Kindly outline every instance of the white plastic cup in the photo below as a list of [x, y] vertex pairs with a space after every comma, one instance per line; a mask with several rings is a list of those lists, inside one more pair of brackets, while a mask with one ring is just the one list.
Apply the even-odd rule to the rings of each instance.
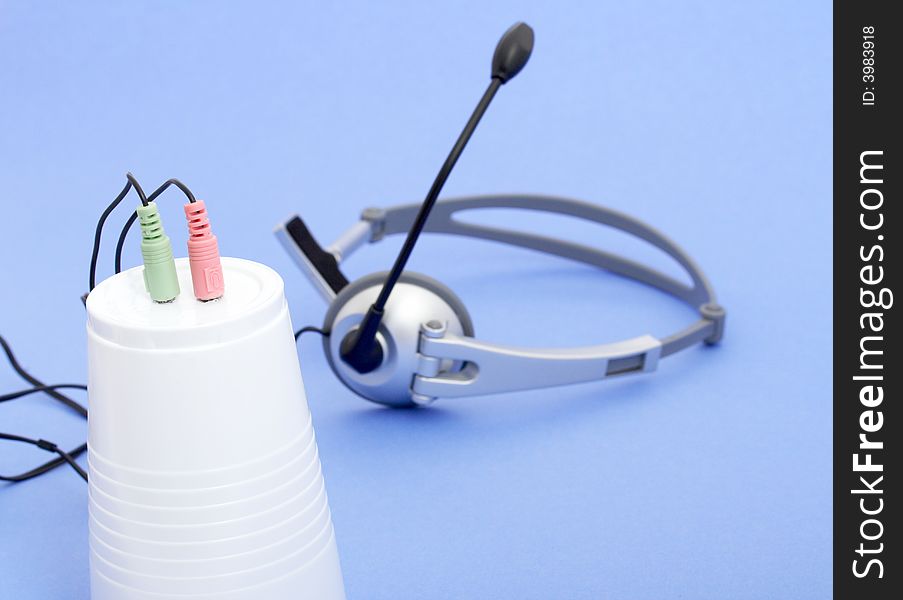
[[[337, 553], [334, 535], [331, 528], [326, 528], [305, 548], [259, 569], [237, 572], [227, 576], [187, 578], [149, 577], [113, 565], [104, 559], [92, 553], [92, 600], [144, 600], [183, 599], [224, 600], [311, 598], [334, 598], [336, 593], [334, 581], [341, 578], [338, 562], [322, 558]], [[301, 582], [305, 583], [303, 589], [297, 586]]]
[[95, 454], [92, 448], [88, 448], [88, 459], [94, 469], [121, 483], [141, 487], [148, 487], [158, 489], [191, 489], [213, 487], [228, 485], [240, 480], [247, 480], [259, 477], [261, 473], [268, 473], [295, 459], [308, 447], [313, 437], [313, 430], [309, 421], [294, 440], [270, 455], [226, 468], [189, 472], [161, 472], [127, 468], [110, 462]]
[[314, 598], [328, 600], [345, 598], [337, 550], [281, 278], [268, 267], [242, 259], [222, 258], [226, 292], [220, 300], [204, 303], [194, 299], [187, 259], [176, 260], [182, 294], [170, 304], [156, 304], [146, 293], [140, 267], [116, 275], [99, 284], [88, 297], [89, 417], [89, 525], [91, 544], [92, 600], [161, 600], [165, 598], [242, 600]]
[[[124, 502], [152, 507], [162, 507], [175, 509], [184, 508], [189, 509], [236, 502], [268, 493], [305, 475], [310, 479], [318, 478], [315, 442], [311, 436], [308, 446], [288, 463], [266, 474], [230, 485], [205, 488], [184, 489], [139, 487], [123, 483], [105, 475], [98, 468], [93, 469], [95, 489]], [[298, 473], [298, 467], [305, 469], [302, 473]]]
[[[296, 525], [301, 527], [310, 520], [304, 517], [327, 502], [324, 485], [320, 481], [289, 502], [272, 510], [239, 519], [216, 523], [196, 525], [160, 526], [137, 522], [112, 515], [96, 505], [89, 507], [89, 514], [100, 531], [95, 532], [102, 537], [109, 535], [108, 543], [132, 553], [166, 558], [166, 547], [173, 545], [188, 545], [200, 549], [207, 547], [214, 551], [226, 554], [245, 551], [249, 543], [262, 546], [293, 534]], [[193, 554], [191, 558], [213, 557]], [[233, 548], [237, 544], [241, 544], [242, 548]], [[125, 538], [130, 541], [126, 546]]]
[[246, 552], [239, 551], [211, 558], [191, 558], [179, 557], [174, 554], [172, 558], [150, 558], [130, 553], [109, 545], [92, 531], [91, 535], [92, 549], [109, 562], [131, 571], [146, 575], [158, 575], [162, 577], [204, 577], [228, 575], [236, 571], [260, 568], [306, 547], [310, 540], [329, 528], [329, 515], [325, 500], [315, 512], [316, 518], [305, 527], [278, 541]]
[[323, 481], [318, 465], [313, 465], [289, 481], [270, 490], [247, 498], [218, 504], [193, 507], [183, 507], [155, 506], [151, 504], [138, 504], [115, 498], [97, 487], [89, 488], [90, 505], [101, 508], [109, 514], [139, 523], [164, 526], [169, 525], [204, 525], [236, 520], [269, 511], [301, 493], [315, 483]]

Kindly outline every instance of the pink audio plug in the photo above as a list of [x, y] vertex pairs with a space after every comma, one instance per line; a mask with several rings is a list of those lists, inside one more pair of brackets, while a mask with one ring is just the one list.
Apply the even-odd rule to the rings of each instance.
[[185, 214], [188, 222], [189, 238], [187, 242], [190, 268], [195, 296], [201, 301], [207, 301], [219, 298], [224, 295], [224, 281], [217, 240], [216, 236], [212, 234], [209, 220], [204, 202], [199, 200], [184, 205]]

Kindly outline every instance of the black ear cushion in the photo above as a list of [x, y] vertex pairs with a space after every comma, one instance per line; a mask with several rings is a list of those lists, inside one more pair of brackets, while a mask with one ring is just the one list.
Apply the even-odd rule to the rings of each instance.
[[[459, 297], [447, 286], [435, 279], [420, 273], [408, 271], [404, 271], [399, 278], [399, 282], [420, 286], [436, 294], [448, 304], [459, 318], [465, 335], [469, 337], [474, 337], [474, 328], [472, 320], [465, 306]], [[383, 271], [370, 274], [352, 281], [342, 288], [330, 305], [324, 318], [324, 330], [329, 331], [337, 314], [348, 300], [356, 295], [361, 291], [374, 286], [382, 285], [388, 276], [389, 271]], [[329, 356], [329, 340], [324, 337], [323, 341], [325, 353]]]
[[341, 271], [334, 255], [322, 249], [308, 229], [305, 223], [296, 214], [285, 226], [285, 230], [334, 292], [338, 292], [348, 284], [348, 280]]

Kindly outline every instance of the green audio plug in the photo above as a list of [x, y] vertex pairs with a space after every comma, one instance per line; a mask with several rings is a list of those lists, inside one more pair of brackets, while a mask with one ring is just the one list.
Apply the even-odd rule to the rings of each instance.
[[163, 228], [157, 205], [153, 202], [137, 207], [137, 212], [142, 235], [141, 248], [144, 264], [144, 280], [147, 290], [155, 302], [164, 303], [173, 301], [179, 295], [180, 289], [175, 267], [171, 243]]

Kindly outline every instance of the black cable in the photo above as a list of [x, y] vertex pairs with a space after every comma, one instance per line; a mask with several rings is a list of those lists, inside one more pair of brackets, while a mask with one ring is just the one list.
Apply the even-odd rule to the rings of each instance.
[[330, 333], [318, 327], [312, 326], [305, 326], [294, 333], [294, 338], [296, 342], [304, 333], [312, 332], [317, 333], [324, 337], [328, 337]]
[[149, 201], [142, 188], [135, 177], [129, 172], [126, 175], [128, 180], [132, 185], [135, 189], [143, 206], [148, 206]]
[[196, 199], [191, 190], [182, 182], [175, 178], [173, 178], [168, 180], [154, 191], [148, 198], [148, 202], [152, 202], [164, 192], [168, 188], [173, 185], [180, 189], [186, 197], [190, 203], [195, 203]]
[[[96, 285], [96, 271], [100, 247], [103, 228], [106, 220], [112, 212], [121, 202], [133, 187], [145, 207], [149, 202], [142, 188], [132, 173], [128, 172], [126, 175], [127, 181], [126, 185], [120, 193], [103, 212], [100, 217], [96, 226], [92, 254], [89, 269], [89, 292], [93, 290]], [[83, 302], [87, 298], [83, 297]]]
[[[39, 391], [48, 395], [70, 408], [82, 417], [87, 419], [87, 409], [71, 398], [57, 391], [57, 386], [47, 385], [33, 376], [20, 365], [7, 341], [0, 334], [0, 346], [4, 351], [9, 362], [14, 370], [21, 378], [34, 386], [35, 394]], [[25, 481], [41, 475], [69, 462], [84, 453], [87, 449], [87, 444], [83, 444], [65, 453], [68, 458], [60, 454], [60, 457], [47, 462], [27, 472], [11, 477], [6, 477], [2, 480], [11, 481]]]
[[114, 265], [114, 273], [121, 273], [121, 262], [123, 249], [126, 241], [127, 236], [133, 224], [137, 219], [137, 212], [133, 212], [129, 216], [121, 232], [116, 245]]
[[[29, 480], [44, 474], [68, 462], [65, 458], [61, 457], [47, 462], [27, 472], [9, 478], [8, 481], [19, 482]], [[83, 454], [87, 449], [87, 444], [85, 443], [67, 452], [68, 456], [74, 459]]]
[[[132, 226], [137, 219], [137, 212], [133, 212], [128, 218], [119, 236], [116, 247], [115, 254], [114, 269], [115, 273], [121, 273], [121, 263], [123, 250], [127, 236]], [[153, 201], [163, 193], [167, 189], [173, 185], [180, 189], [187, 198], [190, 203], [195, 203], [196, 199], [194, 195], [188, 187], [179, 180], [174, 178], [168, 180], [150, 195], [147, 199], [148, 203]]]
[[[0, 439], [31, 444], [41, 449], [58, 454], [60, 458], [56, 459], [61, 464], [64, 462], [68, 464], [86, 481], [88, 480], [87, 472], [76, 462], [72, 454], [61, 449], [54, 443], [41, 439], [36, 440], [22, 436], [0, 432]], [[10, 476], [0, 475], [0, 481], [19, 482], [29, 479], [35, 476], [34, 471], [18, 475]]]
[[52, 385], [37, 386], [18, 391], [0, 395], [0, 403], [13, 400], [36, 393], [60, 389], [74, 389], [87, 390], [87, 386], [83, 384], [56, 384]]
[[12, 367], [19, 376], [26, 381], [36, 387], [48, 388], [41, 391], [70, 408], [81, 416], [87, 418], [87, 409], [79, 403], [65, 395], [58, 392], [51, 386], [47, 386], [46, 384], [34, 377], [21, 366], [13, 353], [11, 348], [5, 339], [0, 334], [0, 346], [4, 351], [9, 362]]
[[102, 231], [106, 220], [112, 212], [121, 202], [133, 187], [130, 179], [119, 194], [102, 213], [97, 223], [95, 231], [93, 249], [89, 269], [89, 291], [94, 290], [96, 279], [96, 270], [101, 241]]

